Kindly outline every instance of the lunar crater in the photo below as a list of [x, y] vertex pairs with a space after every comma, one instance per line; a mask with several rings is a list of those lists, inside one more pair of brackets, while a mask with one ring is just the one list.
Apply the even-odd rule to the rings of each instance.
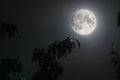
[[76, 12], [72, 17], [72, 24], [73, 30], [80, 34], [86, 35], [92, 33], [94, 30], [96, 26], [96, 18], [93, 13], [87, 10], [80, 10]]

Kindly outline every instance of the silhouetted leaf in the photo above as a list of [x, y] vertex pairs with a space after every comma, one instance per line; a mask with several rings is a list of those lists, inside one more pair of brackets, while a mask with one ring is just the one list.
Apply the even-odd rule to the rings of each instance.
[[120, 27], [120, 12], [118, 12], [117, 19], [117, 26]]

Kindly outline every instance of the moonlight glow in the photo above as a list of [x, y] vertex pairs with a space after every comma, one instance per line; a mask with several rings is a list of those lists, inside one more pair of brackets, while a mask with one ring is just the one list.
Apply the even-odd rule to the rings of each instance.
[[72, 23], [71, 21], [73, 30], [79, 34], [84, 35], [88, 35], [94, 31], [96, 27], [96, 18], [94, 14], [88, 10], [79, 10], [76, 12], [75, 13], [72, 17]]

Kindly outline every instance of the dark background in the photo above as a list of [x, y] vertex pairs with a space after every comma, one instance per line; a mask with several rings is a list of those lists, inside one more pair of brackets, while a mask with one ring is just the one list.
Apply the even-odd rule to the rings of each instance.
[[[34, 48], [39, 47], [37, 48], [42, 48], [42, 47], [46, 48], [49, 44], [57, 40], [62, 40], [71, 35], [77, 35], [79, 40], [81, 43], [81, 49], [77, 48], [65, 59], [61, 61], [64, 66], [65, 69], [62, 76], [58, 79], [61, 80], [112, 80], [116, 80], [115, 73], [115, 68], [110, 64], [110, 60], [108, 56], [107, 55], [111, 47], [111, 43], [115, 41], [116, 47], [116, 49], [120, 49], [119, 44], [120, 46], [120, 32], [118, 28], [117, 27], [117, 22], [116, 20], [117, 16], [117, 12], [120, 11], [120, 1], [118, 0], [37, 0], [5, 0], [1, 0], [0, 3], [0, 21], [9, 21], [15, 24], [20, 32], [20, 35], [17, 36], [11, 40], [6, 40], [8, 39], [2, 40], [1, 38], [0, 43], [0, 58], [19, 58], [22, 63], [23, 63], [23, 67], [22, 74], [29, 80], [31, 79], [36, 69], [36, 65], [32, 63], [32, 56]], [[82, 36], [75, 33], [72, 29], [70, 22], [71, 17], [76, 10], [78, 10], [79, 9], [87, 9], [93, 12], [95, 15], [97, 19], [97, 26], [95, 31], [91, 34], [87, 36]]]

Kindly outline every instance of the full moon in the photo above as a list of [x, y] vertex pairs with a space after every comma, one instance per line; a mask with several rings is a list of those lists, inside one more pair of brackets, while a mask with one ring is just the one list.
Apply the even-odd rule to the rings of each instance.
[[81, 35], [89, 35], [90, 34], [95, 30], [97, 21], [96, 22], [96, 17], [95, 16], [91, 11], [87, 10], [79, 10], [75, 12], [72, 17], [71, 21], [72, 27], [74, 31]]

